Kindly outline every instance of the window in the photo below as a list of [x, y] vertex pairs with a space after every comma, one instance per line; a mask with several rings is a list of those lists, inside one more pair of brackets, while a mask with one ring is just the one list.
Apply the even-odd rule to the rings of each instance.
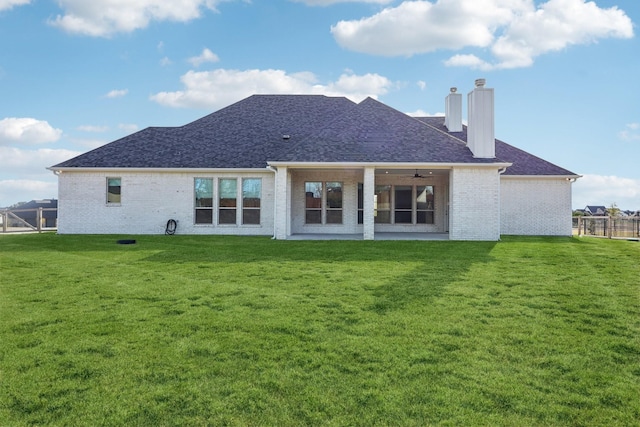
[[259, 178], [247, 178], [242, 180], [242, 224], [260, 224], [261, 191], [261, 186], [262, 180]]
[[121, 204], [121, 178], [107, 178], [107, 204]]
[[413, 186], [395, 186], [394, 191], [395, 200], [394, 221], [397, 224], [412, 224], [412, 211], [413, 199], [412, 194]]
[[343, 206], [343, 182], [305, 182], [305, 224], [342, 224]]
[[434, 191], [433, 186], [416, 186], [416, 224], [434, 224]]
[[322, 199], [323, 187], [321, 182], [305, 182], [305, 224], [322, 224]]
[[342, 182], [326, 182], [326, 224], [342, 224], [342, 210], [343, 206], [342, 199], [343, 201]]
[[387, 224], [391, 222], [391, 185], [377, 185], [375, 188], [374, 205], [374, 209], [375, 223], [382, 223]]
[[[378, 185], [375, 187], [374, 204], [374, 209], [375, 223], [380, 224], [391, 224], [393, 219], [393, 224], [434, 224], [434, 186], [422, 186], [400, 185], [396, 186], [388, 185]], [[358, 224], [363, 224], [363, 183], [358, 183]]]
[[237, 198], [237, 179], [219, 179], [219, 209], [218, 224], [236, 224]]
[[195, 205], [195, 224], [213, 224], [213, 179], [209, 178], [195, 178], [194, 183]]

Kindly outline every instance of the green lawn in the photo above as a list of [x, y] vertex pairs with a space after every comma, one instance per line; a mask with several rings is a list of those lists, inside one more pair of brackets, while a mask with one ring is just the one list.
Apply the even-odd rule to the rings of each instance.
[[589, 238], [505, 238], [502, 242], [396, 241], [273, 241], [267, 238], [191, 236], [135, 236], [137, 245], [116, 245], [119, 236], [70, 236], [45, 234], [0, 236], [0, 426], [41, 425], [150, 425], [370, 426], [479, 425], [528, 426], [544, 425], [637, 426], [640, 419], [640, 243]]

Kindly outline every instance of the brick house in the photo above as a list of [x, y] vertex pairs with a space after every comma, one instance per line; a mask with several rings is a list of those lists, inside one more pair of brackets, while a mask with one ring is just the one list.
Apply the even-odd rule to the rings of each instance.
[[[411, 117], [371, 98], [355, 103], [343, 97], [312, 95], [254, 95], [181, 127], [148, 128], [51, 167], [59, 180], [58, 233], [111, 233], [152, 234], [163, 233], [168, 219], [178, 220], [177, 234], [265, 235], [280, 239], [316, 234], [355, 236], [368, 240], [382, 233], [434, 233], [452, 240], [498, 240], [501, 234], [571, 236], [571, 183], [580, 176], [494, 138], [494, 93], [480, 78], [468, 96], [468, 126], [462, 125], [462, 96], [453, 89], [445, 99], [445, 117]], [[545, 214], [532, 216], [543, 205]]]

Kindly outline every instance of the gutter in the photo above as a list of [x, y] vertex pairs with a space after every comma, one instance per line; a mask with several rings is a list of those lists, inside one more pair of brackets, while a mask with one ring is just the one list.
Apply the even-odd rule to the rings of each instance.
[[469, 163], [442, 163], [396, 162], [304, 162], [283, 162], [273, 161], [267, 163], [273, 167], [303, 168], [324, 169], [347, 168], [358, 168], [371, 167], [381, 169], [401, 168], [412, 169], [418, 168], [421, 169], [450, 169], [454, 167], [481, 168], [507, 168], [513, 163], [505, 162]]
[[582, 175], [504, 175], [500, 178], [507, 179], [545, 179], [556, 180], [560, 179], [569, 181], [574, 182], [578, 179], [582, 177]]

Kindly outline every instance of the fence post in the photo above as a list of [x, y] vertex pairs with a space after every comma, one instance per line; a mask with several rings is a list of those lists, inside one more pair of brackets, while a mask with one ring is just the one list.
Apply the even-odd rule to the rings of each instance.
[[6, 233], [7, 231], [7, 225], [8, 217], [5, 210], [1, 213], [2, 219], [2, 225], [3, 233]]
[[41, 207], [39, 207], [37, 211], [37, 219], [36, 217], [37, 225], [37, 230], [38, 232], [42, 232], [42, 226], [43, 208]]
[[578, 219], [578, 236], [580, 237], [582, 233], [582, 228], [581, 230], [582, 224], [582, 216], [579, 216]]
[[611, 239], [612, 237], [612, 224], [613, 224], [611, 216], [607, 216], [607, 226], [608, 238]]

